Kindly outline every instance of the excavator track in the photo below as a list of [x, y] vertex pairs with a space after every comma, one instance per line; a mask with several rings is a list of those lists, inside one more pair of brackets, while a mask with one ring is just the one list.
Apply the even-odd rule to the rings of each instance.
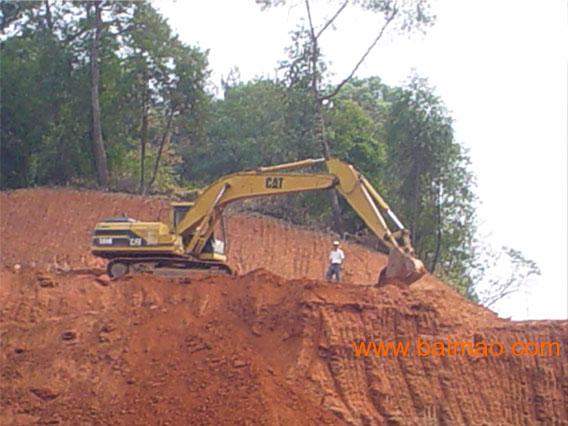
[[119, 278], [126, 275], [131, 272], [138, 272], [155, 273], [168, 270], [174, 270], [182, 272], [193, 271], [199, 271], [215, 273], [233, 274], [232, 270], [226, 263], [215, 261], [204, 261], [182, 256], [176, 257], [164, 257], [148, 256], [146, 257], [120, 257], [110, 260], [107, 266], [107, 273], [112, 278]]

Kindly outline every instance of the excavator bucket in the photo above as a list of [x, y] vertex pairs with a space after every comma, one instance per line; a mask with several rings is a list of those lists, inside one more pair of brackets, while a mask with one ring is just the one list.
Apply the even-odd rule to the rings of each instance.
[[427, 271], [424, 265], [421, 261], [410, 254], [405, 252], [400, 247], [395, 247], [390, 250], [387, 266], [380, 272], [377, 286], [383, 286], [389, 284], [401, 284], [408, 285], [414, 282], [424, 275]]

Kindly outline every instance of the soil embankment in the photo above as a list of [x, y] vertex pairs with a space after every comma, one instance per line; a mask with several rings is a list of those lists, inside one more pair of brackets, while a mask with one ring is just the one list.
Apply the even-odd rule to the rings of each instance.
[[[167, 219], [166, 202], [117, 194], [41, 189], [0, 193], [1, 213], [0, 226], [2, 258], [0, 294], [0, 424], [308, 424], [397, 425], [438, 424], [451, 425], [568, 424], [568, 321], [514, 322], [498, 318], [494, 313], [468, 301], [430, 275], [407, 288], [388, 286], [377, 288], [369, 285], [385, 258], [355, 245], [346, 247], [349, 266], [346, 283], [331, 285], [321, 281], [330, 237], [269, 220], [237, 215], [229, 219], [230, 261], [243, 273], [236, 277], [225, 276], [174, 278], [139, 275], [109, 282], [89, 272], [52, 273], [54, 263], [75, 268], [98, 265], [88, 252], [91, 228], [99, 219], [125, 212], [140, 219]], [[561, 357], [481, 357], [355, 356], [353, 340], [414, 341], [418, 338], [429, 340], [498, 341], [509, 347], [514, 341], [559, 342], [562, 347]]]

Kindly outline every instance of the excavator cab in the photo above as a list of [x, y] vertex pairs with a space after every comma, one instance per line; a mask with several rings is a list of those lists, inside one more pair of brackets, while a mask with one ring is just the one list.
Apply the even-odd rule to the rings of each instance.
[[185, 216], [195, 204], [194, 202], [174, 202], [170, 204], [172, 208], [171, 213], [171, 224], [172, 224], [171, 228], [174, 233], [177, 234], [177, 228], [179, 224]]
[[[225, 242], [216, 238], [214, 232], [212, 234], [204, 245], [203, 250], [200, 254], [199, 259], [226, 262], [225, 247]], [[195, 204], [194, 202], [171, 202], [172, 211], [171, 218], [172, 230], [174, 234], [179, 234], [178, 226], [187, 214]]]

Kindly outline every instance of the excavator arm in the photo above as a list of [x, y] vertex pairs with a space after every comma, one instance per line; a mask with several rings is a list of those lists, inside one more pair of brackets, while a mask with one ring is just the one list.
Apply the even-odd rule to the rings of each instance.
[[[337, 159], [306, 160], [237, 173], [223, 177], [206, 188], [197, 199], [193, 207], [176, 227], [176, 233], [182, 237], [186, 253], [197, 255], [201, 253], [212, 234], [225, 206], [230, 203], [237, 200], [256, 197], [322, 190], [334, 188], [341, 194], [375, 235], [390, 251], [389, 267], [382, 273], [384, 278], [398, 278], [411, 281], [424, 272], [424, 267], [419, 260], [415, 259], [408, 232], [380, 195], [367, 179], [352, 166]], [[299, 174], [282, 172], [311, 166], [325, 161], [329, 174], [315, 174], [309, 173]], [[396, 227], [394, 231], [390, 229], [381, 211], [385, 214]]]

